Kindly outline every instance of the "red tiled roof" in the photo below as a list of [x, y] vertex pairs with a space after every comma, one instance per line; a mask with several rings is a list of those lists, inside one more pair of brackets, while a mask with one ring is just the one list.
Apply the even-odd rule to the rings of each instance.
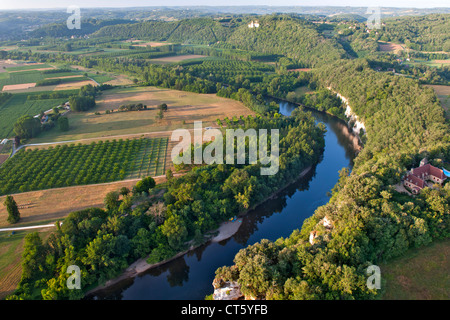
[[407, 180], [417, 186], [421, 188], [424, 188], [425, 183], [424, 180], [423, 180], [416, 176], [412, 174], [410, 174], [406, 176], [406, 180]]
[[412, 174], [418, 177], [419, 177], [423, 174], [428, 175], [432, 175], [441, 179], [443, 179], [445, 178], [444, 174], [442, 170], [429, 164], [427, 164], [422, 166], [421, 166], [412, 170]]

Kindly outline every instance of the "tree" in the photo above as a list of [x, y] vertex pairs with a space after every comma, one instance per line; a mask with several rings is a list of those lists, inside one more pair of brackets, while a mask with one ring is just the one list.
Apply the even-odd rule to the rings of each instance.
[[20, 214], [16, 203], [13, 197], [9, 195], [8, 195], [5, 200], [4, 204], [6, 207], [8, 214], [8, 216], [7, 221], [12, 224], [17, 223], [20, 219]]
[[163, 103], [159, 105], [158, 104], [158, 108], [162, 111], [167, 111], [168, 107], [166, 103]]
[[36, 279], [42, 275], [43, 268], [45, 261], [45, 256], [42, 244], [42, 241], [37, 231], [26, 235], [25, 238], [25, 242], [23, 247], [22, 262], [22, 271], [21, 282], [24, 282], [30, 279]]
[[130, 190], [126, 187], [122, 187], [119, 192], [119, 194], [123, 196], [127, 196], [130, 192]]
[[173, 173], [171, 169], [167, 169], [166, 172], [166, 177], [167, 181], [169, 181], [170, 182], [173, 178]]
[[118, 208], [120, 204], [119, 197], [119, 193], [115, 191], [111, 191], [105, 196], [104, 203], [107, 210], [110, 211], [114, 210]]
[[134, 190], [136, 193], [140, 193], [144, 192], [148, 193], [150, 188], [151, 189], [154, 188], [156, 184], [155, 180], [151, 177], [146, 177], [139, 181], [134, 188]]
[[69, 121], [67, 117], [59, 117], [58, 120], [58, 126], [60, 130], [64, 132], [69, 130]]
[[35, 118], [29, 115], [25, 115], [21, 117], [20, 117], [14, 125], [14, 133], [21, 138], [28, 139], [36, 136], [41, 130], [41, 125], [39, 119]]
[[169, 245], [174, 249], [178, 249], [186, 238], [188, 234], [187, 227], [186, 229], [185, 223], [181, 217], [177, 215], [173, 215], [166, 220], [162, 226], [161, 230], [163, 234], [167, 237]]

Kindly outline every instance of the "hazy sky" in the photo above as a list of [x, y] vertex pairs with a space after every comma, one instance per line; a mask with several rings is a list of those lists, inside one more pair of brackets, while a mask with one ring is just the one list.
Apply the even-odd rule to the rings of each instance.
[[0, 9], [31, 8], [40, 8], [67, 7], [71, 5], [76, 5], [80, 7], [120, 7], [143, 6], [182, 6], [205, 5], [211, 6], [232, 5], [266, 5], [281, 6], [285, 5], [304, 6], [342, 6], [365, 7], [410, 7], [421, 8], [444, 7], [449, 7], [449, 0], [230, 0], [222, 1], [200, 0], [16, 0], [12, 1], [4, 0], [0, 0]]

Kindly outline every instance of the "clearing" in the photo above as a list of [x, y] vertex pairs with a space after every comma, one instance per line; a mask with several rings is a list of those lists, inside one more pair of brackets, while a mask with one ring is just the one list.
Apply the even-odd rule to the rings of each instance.
[[385, 281], [384, 293], [381, 299], [388, 300], [448, 300], [450, 296], [450, 240], [444, 240], [423, 248], [409, 250], [405, 255], [381, 265], [381, 276]]
[[405, 50], [404, 46], [402, 45], [389, 42], [387, 42], [379, 41], [379, 50], [385, 52], [392, 52], [397, 53], [397, 52]]
[[446, 118], [450, 120], [450, 86], [440, 85], [425, 85], [434, 89], [440, 101], [442, 106], [446, 113]]

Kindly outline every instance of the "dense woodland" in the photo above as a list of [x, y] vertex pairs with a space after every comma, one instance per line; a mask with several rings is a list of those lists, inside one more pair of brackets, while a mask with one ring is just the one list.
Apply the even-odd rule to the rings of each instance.
[[[443, 112], [433, 91], [420, 85], [413, 80], [373, 71], [366, 61], [353, 61], [345, 63], [339, 63], [317, 70], [316, 75], [323, 84], [347, 97], [354, 111], [363, 119], [367, 129], [367, 140], [363, 150], [356, 159], [353, 172], [343, 169], [328, 204], [317, 209], [314, 215], [305, 221], [301, 230], [294, 231], [290, 237], [272, 242], [265, 240], [240, 251], [235, 258], [233, 266], [220, 268], [216, 273], [216, 281], [238, 281], [243, 294], [249, 297], [269, 299], [367, 299], [376, 297], [378, 292], [369, 290], [366, 285], [367, 276], [365, 272], [367, 267], [403, 254], [408, 248], [424, 246], [434, 240], [448, 238], [450, 234], [450, 184], [434, 189], [427, 189], [415, 198], [401, 195], [390, 186], [400, 181], [407, 168], [417, 166], [422, 157], [430, 157], [438, 167], [450, 159], [450, 131], [443, 117]], [[332, 221], [332, 229], [325, 228], [321, 222], [324, 217]], [[309, 236], [314, 230], [317, 237], [312, 245], [309, 241]]]

